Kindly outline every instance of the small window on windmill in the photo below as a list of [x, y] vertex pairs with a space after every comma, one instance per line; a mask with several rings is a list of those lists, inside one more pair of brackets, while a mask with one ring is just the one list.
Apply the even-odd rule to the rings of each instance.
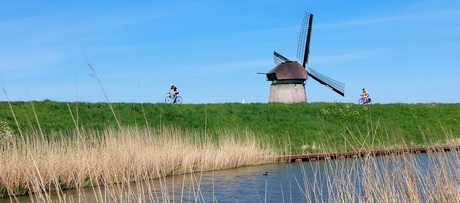
[[277, 80], [276, 73], [270, 73], [266, 74], [267, 81], [270, 81]]

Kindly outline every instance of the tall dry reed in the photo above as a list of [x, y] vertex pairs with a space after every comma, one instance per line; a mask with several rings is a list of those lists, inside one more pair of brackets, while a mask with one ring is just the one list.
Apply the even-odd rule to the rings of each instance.
[[199, 171], [206, 171], [269, 163], [274, 163], [274, 151], [262, 143], [249, 133], [241, 133], [237, 134], [223, 133], [217, 142], [196, 133], [188, 132], [171, 127], [156, 130], [135, 128], [109, 129], [101, 132], [91, 131], [81, 131], [79, 135], [71, 136], [59, 134], [52, 136], [54, 139], [43, 140], [40, 135], [25, 136], [27, 139], [16, 139], [14, 145], [3, 145], [0, 151], [0, 188], [7, 191], [7, 195], [11, 196], [20, 194], [46, 192], [52, 190], [58, 191], [69, 188], [80, 188], [92, 185], [107, 185], [159, 178], [175, 174], [193, 173]]
[[[416, 155], [408, 153], [388, 153], [382, 156], [369, 154], [363, 157], [326, 159], [322, 165], [315, 161], [302, 164], [303, 179], [297, 180], [298, 187], [303, 191], [305, 201], [310, 202], [460, 202], [460, 153], [458, 149], [458, 140], [453, 139], [451, 144], [453, 151], [433, 150], [426, 153]], [[380, 142], [375, 137], [375, 131], [370, 131], [356, 135], [350, 133], [343, 136], [352, 139], [360, 139], [362, 143], [354, 148], [358, 150], [372, 148], [374, 143]], [[399, 148], [406, 146], [404, 142], [395, 142], [393, 146], [400, 146]], [[397, 137], [399, 134], [388, 134], [389, 137]], [[451, 134], [446, 133], [447, 138], [452, 138]], [[305, 171], [311, 171], [310, 175]]]

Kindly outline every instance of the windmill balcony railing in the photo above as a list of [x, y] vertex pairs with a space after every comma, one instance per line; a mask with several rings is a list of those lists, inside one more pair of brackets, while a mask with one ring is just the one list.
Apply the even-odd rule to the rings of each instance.
[[273, 80], [271, 84], [271, 85], [286, 84], [304, 84], [304, 80]]

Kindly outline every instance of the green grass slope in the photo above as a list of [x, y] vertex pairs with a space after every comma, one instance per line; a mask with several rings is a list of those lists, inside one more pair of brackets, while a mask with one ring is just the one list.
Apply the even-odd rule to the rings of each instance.
[[[163, 126], [172, 126], [189, 131], [197, 131], [204, 135], [218, 139], [221, 133], [231, 131], [247, 131], [253, 133], [277, 147], [281, 153], [303, 153], [333, 151], [347, 151], [359, 148], [370, 149], [396, 147], [408, 147], [458, 142], [460, 135], [460, 104], [384, 104], [362, 105], [340, 103], [252, 104], [227, 103], [221, 104], [189, 104], [175, 105], [143, 103], [113, 103], [112, 107], [121, 126], [133, 126], [159, 128]], [[40, 128], [48, 135], [52, 132], [62, 132], [71, 134], [77, 127], [87, 129], [98, 130], [108, 127], [116, 127], [117, 123], [108, 103], [68, 103], [45, 100], [40, 102], [11, 102], [12, 112], [8, 102], [0, 102], [0, 121], [6, 121], [7, 125], [18, 135], [18, 129], [15, 123], [13, 111], [23, 134], [30, 134], [39, 132]]]

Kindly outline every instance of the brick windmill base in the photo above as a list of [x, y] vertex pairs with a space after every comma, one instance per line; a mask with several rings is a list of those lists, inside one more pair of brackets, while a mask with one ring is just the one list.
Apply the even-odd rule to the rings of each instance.
[[269, 102], [290, 103], [294, 103], [307, 102], [305, 88], [304, 84], [272, 84], [270, 87], [270, 91]]

